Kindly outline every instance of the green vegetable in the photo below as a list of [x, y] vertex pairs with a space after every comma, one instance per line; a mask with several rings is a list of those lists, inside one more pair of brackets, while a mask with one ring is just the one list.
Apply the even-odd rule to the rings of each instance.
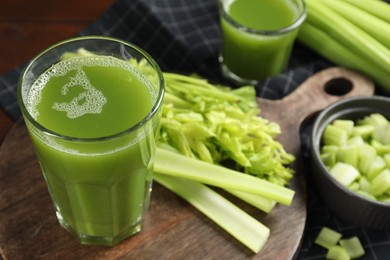
[[248, 175], [232, 170], [228, 168], [206, 162], [179, 154], [175, 152], [169, 151], [167, 149], [157, 148], [154, 165], [154, 170], [158, 173], [188, 179], [213, 186], [230, 190], [235, 190], [259, 195], [286, 205], [290, 205], [294, 195], [294, 191], [279, 185]]
[[330, 247], [326, 255], [327, 260], [328, 259], [341, 260], [349, 260], [350, 258], [346, 249], [345, 248], [338, 245], [337, 245]]
[[327, 249], [326, 258], [327, 259], [343, 260], [344, 259], [355, 259], [363, 256], [365, 253], [364, 249], [357, 235], [347, 239], [342, 239], [342, 234], [334, 230], [327, 227], [323, 227], [318, 234], [315, 240], [315, 244]]
[[[326, 58], [339, 65], [362, 72], [373, 78], [380, 86], [387, 90], [390, 90], [390, 48], [386, 46], [389, 42], [374, 36], [379, 34], [389, 36], [381, 30], [380, 33], [373, 32], [375, 29], [368, 31], [363, 30], [369, 28], [379, 28], [381, 25], [389, 30], [389, 22], [384, 20], [378, 15], [372, 19], [367, 20], [356, 15], [356, 13], [365, 12], [367, 16], [372, 14], [368, 11], [371, 7], [366, 9], [348, 8], [338, 8], [337, 12], [332, 5], [335, 1], [337, 5], [344, 6], [352, 2], [356, 5], [360, 5], [360, 1], [335, 0], [331, 1], [321, 0], [307, 0], [306, 3], [308, 12], [308, 16], [301, 28], [298, 36], [298, 40], [305, 45]], [[353, 22], [351, 17], [359, 19], [359, 23], [365, 23], [364, 28]], [[369, 1], [365, 6], [376, 6], [378, 1]], [[381, 6], [385, 6], [384, 10], [389, 10], [390, 5], [381, 2]], [[381, 18], [381, 22], [374, 22]], [[346, 19], [350, 16], [350, 20]], [[387, 11], [387, 18], [389, 16]]]
[[365, 253], [364, 249], [358, 237], [356, 236], [355, 236], [348, 239], [341, 239], [340, 241], [340, 245], [344, 248], [345, 248], [350, 258], [353, 259], [357, 258], [362, 257]]
[[[368, 33], [374, 38], [384, 45], [385, 47], [390, 48], [390, 26], [389, 22], [385, 21], [358, 7], [353, 3], [360, 2], [355, 0], [353, 1], [337, 0], [320, 0], [325, 4], [357, 26], [363, 30]], [[386, 15], [389, 17], [390, 12]], [[367, 5], [365, 8], [369, 7]]]
[[350, 185], [359, 175], [359, 172], [352, 166], [348, 164], [337, 162], [329, 172], [331, 176], [335, 178], [337, 181], [346, 186]]
[[335, 120], [325, 128], [322, 138], [322, 145], [320, 149], [320, 156], [322, 161], [329, 170], [330, 174], [338, 181], [352, 190], [365, 197], [383, 202], [388, 202], [390, 197], [390, 122], [381, 114], [373, 113], [355, 122], [351, 120]]
[[342, 236], [342, 234], [337, 232], [334, 230], [327, 227], [323, 227], [320, 231], [315, 240], [314, 243], [323, 247], [327, 249], [330, 249], [331, 247], [336, 245]]
[[212, 220], [253, 251], [253, 252], [258, 253], [262, 248], [268, 239], [270, 232], [268, 228], [249, 215], [217, 193], [203, 184], [183, 179], [161, 174], [155, 174], [155, 180], [180, 196]]
[[176, 149], [182, 154], [191, 158], [197, 158], [214, 164], [223, 164], [227, 161], [234, 162], [233, 167], [248, 174], [253, 175], [280, 185], [287, 185], [293, 175], [293, 170], [287, 166], [295, 159], [293, 155], [286, 153], [282, 145], [275, 139], [280, 133], [280, 127], [275, 123], [269, 121], [259, 116], [260, 111], [256, 102], [256, 93], [253, 86], [249, 86], [233, 89], [223, 86], [210, 84], [204, 79], [169, 73], [164, 73], [166, 88], [166, 94], [169, 98], [164, 100], [161, 124], [160, 142]]
[[390, 5], [382, 0], [374, 0], [376, 1], [370, 0], [358, 0], [360, 1], [352, 0], [344, 0], [342, 1], [347, 2], [357, 7], [370, 13], [378, 18], [390, 23], [390, 15], [389, 17], [390, 9]]

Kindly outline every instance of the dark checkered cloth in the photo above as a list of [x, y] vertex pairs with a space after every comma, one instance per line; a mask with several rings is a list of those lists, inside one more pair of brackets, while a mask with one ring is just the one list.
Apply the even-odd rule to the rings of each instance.
[[[163, 71], [186, 73], [197, 73], [211, 80], [224, 83], [218, 62], [219, 51], [221, 42], [217, 1], [213, 0], [119, 0], [96, 21], [79, 35], [103, 35], [119, 38], [133, 43], [140, 46], [155, 58]], [[339, 231], [346, 237], [357, 235], [360, 239], [367, 253], [363, 259], [390, 259], [390, 231], [376, 232], [360, 228], [340, 220], [329, 211], [308, 184], [308, 219], [302, 247], [298, 254], [298, 259], [323, 259], [326, 251], [313, 243], [315, 237], [324, 225]], [[271, 99], [279, 99], [289, 94], [307, 78], [315, 72], [333, 65], [297, 43], [294, 47], [291, 59], [286, 71], [279, 75], [265, 80], [256, 86], [258, 96]], [[20, 112], [17, 104], [16, 91], [17, 80], [21, 70], [22, 66], [0, 77], [0, 104], [14, 120], [20, 117]], [[307, 160], [308, 152], [308, 130], [302, 134], [303, 150]]]

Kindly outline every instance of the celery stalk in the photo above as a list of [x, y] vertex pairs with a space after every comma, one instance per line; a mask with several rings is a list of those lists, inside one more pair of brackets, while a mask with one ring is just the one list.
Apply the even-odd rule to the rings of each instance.
[[330, 8], [328, 6], [317, 0], [306, 0], [308, 11], [307, 21], [321, 27], [329, 34], [338, 39], [353, 51], [357, 52], [365, 58], [384, 70], [388, 70], [390, 66], [390, 51], [378, 41], [364, 31]]
[[295, 191], [285, 187], [239, 172], [229, 169], [225, 167], [209, 163], [196, 159], [190, 158], [186, 156], [170, 151], [161, 148], [157, 148], [155, 159], [154, 170], [159, 173], [184, 178], [229, 190], [236, 190], [256, 194], [286, 205], [291, 205]]
[[369, 0], [343, 0], [344, 2], [348, 2], [353, 5], [360, 8], [360, 9], [364, 10], [381, 19], [390, 23], [390, 5], [382, 0], [377, 1]]
[[[322, 2], [344, 17], [369, 34], [381, 43], [388, 48], [390, 48], [390, 23], [386, 22], [379, 18], [364, 10], [357, 7], [349, 1], [331, 0], [322, 0]], [[356, 0], [353, 2], [361, 2]], [[390, 12], [386, 15], [390, 16]]]
[[275, 201], [267, 199], [261, 196], [255, 194], [229, 189], [230, 190], [225, 190], [240, 199], [257, 208], [261, 210], [266, 213], [270, 213], [273, 208], [275, 207], [276, 203]]
[[180, 196], [196, 208], [221, 227], [254, 252], [258, 253], [262, 248], [268, 239], [270, 232], [268, 228], [245, 212], [205, 185], [184, 179], [161, 174], [157, 172], [154, 177], [156, 181]]
[[389, 71], [378, 67], [378, 66], [369, 60], [363, 58], [348, 48], [348, 45], [344, 45], [334, 37], [328, 34], [317, 26], [314, 25], [308, 21], [305, 22], [300, 29], [298, 36], [298, 41], [336, 64], [352, 69], [363, 72], [374, 79], [378, 83], [382, 86], [390, 89], [390, 79], [388, 75]]

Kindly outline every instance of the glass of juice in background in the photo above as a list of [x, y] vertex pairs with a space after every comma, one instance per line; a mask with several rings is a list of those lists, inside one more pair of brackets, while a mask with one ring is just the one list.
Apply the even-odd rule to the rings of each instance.
[[250, 84], [255, 84], [267, 77], [276, 75], [282, 72], [285, 68], [288, 62], [292, 48], [300, 26], [306, 18], [306, 9], [303, 0], [219, 0], [220, 19], [222, 34], [222, 45], [220, 59], [223, 76], [239, 85]]
[[84, 244], [94, 244], [111, 246], [136, 233], [140, 230], [143, 215], [149, 204], [153, 174], [153, 163], [164, 89], [162, 73], [154, 60], [144, 51], [138, 47], [117, 39], [96, 36], [72, 38], [49, 47], [30, 62], [19, 79], [18, 94], [19, 104], [49, 191], [59, 223]]

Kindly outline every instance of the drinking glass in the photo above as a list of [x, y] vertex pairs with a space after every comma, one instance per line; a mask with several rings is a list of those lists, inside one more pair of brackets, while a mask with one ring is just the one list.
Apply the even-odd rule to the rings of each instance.
[[98, 36], [88, 36], [69, 39], [51, 46], [35, 57], [26, 67], [20, 77], [18, 88], [18, 101], [30, 136], [60, 225], [76, 237], [81, 243], [112, 246], [140, 231], [143, 216], [149, 205], [153, 175], [153, 164], [164, 92], [164, 84], [161, 70], [152, 57], [139, 47], [118, 39]]
[[[219, 59], [223, 75], [228, 79], [240, 85], [251, 84], [255, 84], [267, 77], [276, 75], [282, 72], [285, 68], [288, 62], [294, 42], [300, 26], [306, 18], [306, 8], [303, 0], [219, 0], [220, 21], [222, 33], [222, 45]], [[282, 23], [281, 20], [290, 18]]]

